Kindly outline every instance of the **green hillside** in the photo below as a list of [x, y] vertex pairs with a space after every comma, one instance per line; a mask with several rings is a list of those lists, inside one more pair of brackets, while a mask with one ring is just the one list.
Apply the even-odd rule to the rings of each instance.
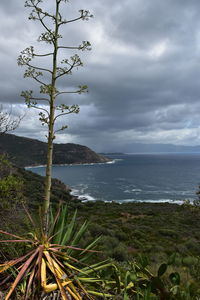
[[[151, 288], [154, 292], [154, 279], [158, 280], [157, 273], [162, 274], [160, 268], [164, 267], [163, 263], [168, 263], [168, 270], [164, 276], [160, 275], [155, 292], [157, 296], [148, 298], [140, 298], [138, 299], [156, 300], [197, 300], [196, 296], [200, 294], [198, 283], [200, 279], [200, 249], [199, 251], [200, 238], [199, 234], [200, 228], [200, 210], [198, 206], [180, 205], [165, 203], [158, 204], [146, 203], [127, 203], [123, 204], [98, 202], [91, 202], [83, 203], [70, 195], [70, 189], [57, 179], [53, 179], [51, 200], [53, 205], [61, 201], [67, 204], [70, 219], [73, 215], [76, 208], [78, 211], [78, 217], [76, 220], [76, 227], [80, 229], [80, 225], [86, 220], [89, 220], [89, 227], [78, 247], [84, 248], [90, 242], [101, 236], [98, 248], [99, 252], [94, 253], [92, 262], [111, 258], [114, 263], [118, 266], [124, 277], [129, 268], [129, 264], [138, 263], [145, 272], [147, 266], [154, 277], [142, 277], [152, 286]], [[32, 230], [31, 225], [27, 218], [21, 203], [24, 202], [29, 211], [36, 221], [39, 217], [38, 208], [43, 199], [44, 177], [38, 175], [24, 169], [15, 166], [6, 159], [6, 157], [1, 157], [0, 164], [0, 208], [1, 229], [19, 235], [25, 235]], [[7, 258], [13, 258], [24, 252], [23, 246], [15, 245], [5, 245], [1, 245], [0, 258], [0, 264]], [[177, 283], [169, 283], [168, 277], [173, 276], [170, 274], [179, 274], [176, 276], [181, 276], [181, 281], [177, 286], [178, 289], [174, 298], [171, 290]], [[169, 293], [169, 297], [163, 298], [159, 296], [159, 285], [161, 282]], [[116, 291], [114, 296], [110, 299], [123, 299], [123, 288], [120, 294]], [[139, 284], [141, 279], [139, 277], [132, 280]], [[180, 296], [182, 292], [188, 297]], [[111, 276], [111, 275], [103, 273], [103, 276]], [[169, 261], [173, 257], [172, 263]], [[138, 277], [142, 274], [138, 272]], [[142, 285], [144, 289], [146, 285]], [[137, 299], [130, 297], [129, 299]]]
[[[46, 164], [47, 148], [47, 143], [43, 142], [33, 139], [22, 137], [17, 136], [12, 134], [5, 134], [0, 136], [0, 153], [6, 153], [9, 155], [9, 159], [16, 165], [23, 167], [27, 166], [40, 165]], [[54, 144], [54, 148], [53, 163], [56, 164], [93, 163], [102, 163], [107, 162], [110, 160], [103, 156], [96, 153], [87, 147], [76, 144], [68, 143], [66, 144]]]

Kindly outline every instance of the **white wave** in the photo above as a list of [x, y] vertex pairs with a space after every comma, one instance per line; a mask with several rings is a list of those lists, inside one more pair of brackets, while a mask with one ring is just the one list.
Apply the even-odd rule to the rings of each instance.
[[80, 192], [78, 189], [72, 189], [70, 193], [71, 195], [75, 196], [79, 196]]
[[95, 201], [96, 201], [96, 199], [90, 195], [89, 194], [86, 194], [79, 196], [79, 200], [83, 201], [81, 202]]
[[83, 187], [80, 189], [73, 188], [70, 194], [73, 196], [77, 197], [77, 198], [83, 202], [91, 201], [95, 201], [96, 199], [92, 196], [87, 193], [84, 193], [87, 188], [87, 185], [82, 184], [81, 186]]
[[118, 181], [122, 181], [123, 182], [127, 180], [127, 179], [123, 177], [119, 177], [115, 179]]
[[175, 194], [178, 194], [182, 196], [185, 196], [190, 195], [188, 196], [193, 195], [195, 194], [194, 191], [195, 190], [188, 191], [190, 190], [186, 191], [174, 191]]
[[[167, 203], [178, 204], [180, 205], [184, 203], [185, 202], [181, 200], [165, 199], [155, 199], [141, 200], [135, 199], [131, 198], [133, 199], [126, 199], [114, 201], [111, 202], [116, 202], [121, 204], [126, 203], [159, 203], [157, 204], [162, 203]], [[193, 199], [189, 199], [189, 200], [192, 204], [193, 200]]]
[[142, 189], [137, 188], [139, 189], [135, 188], [130, 190], [128, 189], [127, 189], [123, 192], [126, 193], [133, 193], [133, 192], [137, 194], [142, 192]]
[[25, 167], [25, 169], [29, 169], [40, 168], [44, 168], [47, 166], [45, 165], [38, 165], [36, 166], [29, 166]]
[[139, 189], [136, 188], [131, 190], [133, 192], [142, 192], [142, 189], [137, 188]]
[[115, 159], [111, 160], [113, 161], [109, 161], [104, 164], [112, 164], [116, 163], [117, 160]]
[[180, 196], [189, 196], [194, 195], [194, 191], [183, 191], [167, 190], [143, 190], [142, 192], [147, 195], [150, 194], [158, 195], [161, 194], [169, 195]]
[[153, 185], [149, 185], [145, 184], [144, 187], [149, 188], [155, 188], [157, 186]]
[[165, 199], [160, 199], [158, 200], [144, 200], [146, 201], [142, 200], [138, 202], [142, 202], [155, 203], [170, 203], [179, 204], [183, 204], [184, 201], [180, 200]]

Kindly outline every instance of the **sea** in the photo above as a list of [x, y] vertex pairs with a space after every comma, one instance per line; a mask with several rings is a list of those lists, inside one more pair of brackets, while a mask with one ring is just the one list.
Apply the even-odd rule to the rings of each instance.
[[[198, 198], [196, 193], [200, 184], [200, 153], [151, 153], [147, 154], [125, 154], [107, 155], [112, 160], [108, 163], [72, 165], [57, 165], [53, 166], [53, 177], [58, 179], [71, 187], [72, 191], [71, 193], [83, 201], [95, 201], [99, 200], [107, 202], [115, 201], [119, 203], [130, 202], [166, 202], [182, 204], [186, 199], [192, 202]], [[37, 167], [29, 167], [28, 169], [41, 175], [45, 174], [45, 166], [39, 166]]]

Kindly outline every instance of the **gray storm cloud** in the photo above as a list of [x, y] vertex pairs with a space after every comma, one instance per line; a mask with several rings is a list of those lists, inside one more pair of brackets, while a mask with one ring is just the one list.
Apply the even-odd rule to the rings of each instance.
[[[116, 1], [78, 0], [69, 2], [63, 10], [63, 14], [73, 14], [80, 9], [85, 8], [90, 10], [95, 16], [91, 21], [74, 24], [65, 27], [63, 33], [63, 44], [68, 45], [80, 44], [82, 40], [89, 40], [92, 44], [92, 51], [85, 53], [79, 53], [83, 58], [85, 65], [81, 70], [75, 71], [73, 75], [60, 82], [60, 88], [72, 88], [81, 84], [87, 84], [89, 88], [89, 93], [85, 95], [78, 95], [60, 99], [60, 102], [75, 103], [80, 105], [81, 110], [79, 115], [71, 116], [65, 120], [61, 119], [58, 123], [66, 123], [70, 126], [66, 133], [57, 135], [57, 142], [72, 142], [85, 144], [98, 151], [108, 151], [121, 150], [131, 152], [135, 142], [152, 143], [170, 143], [188, 145], [195, 145], [200, 144], [200, 120], [199, 116], [200, 106], [200, 87], [199, 83], [200, 73], [200, 21], [198, 13], [200, 9], [200, 1], [170, 0], [165, 1], [155, 0], [132, 0]], [[46, 47], [35, 42], [40, 32], [39, 26], [27, 20], [28, 10], [23, 7], [23, 1], [15, 0], [8, 3], [0, 2], [1, 31], [0, 40], [0, 62], [1, 66], [0, 79], [0, 101], [6, 108], [12, 103], [14, 113], [26, 113], [17, 134], [45, 140], [45, 130], [37, 121], [37, 112], [26, 109], [20, 96], [21, 90], [37, 87], [31, 81], [23, 79], [23, 70], [17, 66], [16, 60], [21, 50], [31, 45], [41, 48], [42, 53]], [[52, 9], [51, 1], [44, 0], [47, 6]], [[71, 56], [68, 51], [65, 56]]]

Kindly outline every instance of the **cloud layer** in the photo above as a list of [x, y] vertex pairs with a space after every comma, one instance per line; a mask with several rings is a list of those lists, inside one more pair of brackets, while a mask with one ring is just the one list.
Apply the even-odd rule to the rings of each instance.
[[[151, 1], [147, 0], [109, 0], [78, 0], [70, 2], [63, 6], [63, 15], [72, 16], [80, 9], [88, 9], [96, 16], [88, 22], [80, 22], [72, 24], [66, 26], [63, 32], [63, 45], [79, 45], [82, 40], [89, 40], [92, 44], [93, 51], [81, 54], [86, 66], [60, 82], [60, 87], [68, 88], [82, 84], [88, 84], [90, 92], [86, 95], [78, 95], [60, 99], [68, 103], [75, 103], [80, 104], [80, 114], [71, 116], [66, 120], [60, 120], [59, 124], [68, 122], [69, 128], [65, 133], [57, 135], [57, 142], [72, 142], [85, 144], [98, 151], [133, 151], [134, 143], [169, 143], [187, 145], [195, 145], [200, 144], [200, 87], [199, 83], [200, 73], [200, 20], [198, 14], [200, 10], [200, 2], [196, 0], [171, 0], [163, 1], [155, 0]], [[0, 4], [1, 29], [0, 46], [0, 61], [1, 65], [0, 82], [0, 101], [6, 107], [12, 103], [14, 113], [26, 114], [20, 127], [15, 133], [45, 140], [45, 128], [41, 126], [37, 120], [37, 112], [26, 109], [20, 96], [21, 90], [37, 87], [31, 81], [23, 79], [23, 70], [17, 66], [16, 60], [19, 52], [28, 46], [33, 45], [44, 51], [44, 45], [35, 42], [40, 32], [39, 26], [35, 23], [27, 20], [28, 10], [24, 8], [21, 0], [10, 0], [8, 5], [4, 0]], [[52, 10], [54, 1], [44, 0], [48, 8]]]

